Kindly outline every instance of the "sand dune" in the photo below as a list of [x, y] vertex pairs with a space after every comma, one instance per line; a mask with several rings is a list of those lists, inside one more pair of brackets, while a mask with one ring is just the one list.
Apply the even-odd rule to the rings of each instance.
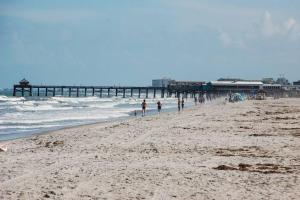
[[203, 105], [188, 109], [180, 113], [163, 113], [158, 116], [141, 117], [117, 122], [96, 124], [71, 128], [53, 132], [48, 134], [5, 142], [8, 147], [7, 151], [0, 152], [0, 199], [157, 199], [300, 199], [300, 99], [285, 99], [271, 100], [249, 101], [224, 105], [220, 102], [214, 105]]

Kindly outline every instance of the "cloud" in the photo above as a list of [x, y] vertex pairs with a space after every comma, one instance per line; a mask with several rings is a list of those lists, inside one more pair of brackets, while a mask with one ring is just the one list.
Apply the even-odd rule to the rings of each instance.
[[297, 28], [297, 21], [293, 18], [291, 18], [287, 20], [285, 24], [285, 27], [288, 31], [294, 29], [296, 26]]
[[176, 11], [176, 21], [179, 28], [182, 32], [187, 31], [192, 31], [198, 27], [206, 27], [211, 30], [214, 30], [218, 35], [214, 38], [225, 48], [247, 48], [247, 46], [253, 46], [255, 42], [265, 42], [270, 44], [275, 43], [300, 40], [300, 25], [296, 18], [292, 17], [289, 12], [280, 12], [270, 6], [271, 12], [268, 10], [264, 10], [260, 8], [256, 8], [249, 6], [243, 6], [242, 4], [216, 3], [210, 1], [184, 0], [186, 1], [176, 0], [163, 0], [164, 4]]
[[221, 31], [219, 35], [218, 34], [218, 38], [221, 43], [223, 47], [228, 48], [244, 48], [246, 47], [244, 42], [241, 38], [235, 37], [232, 36], [227, 33], [228, 32]]
[[264, 15], [263, 20], [261, 23], [261, 30], [262, 36], [270, 38], [271, 37], [276, 36], [283, 37], [287, 39], [291, 39], [295, 40], [296, 39], [300, 39], [300, 26], [298, 22], [293, 18], [291, 17], [286, 20], [285, 21], [284, 23], [274, 22], [271, 15], [269, 11], [265, 11]]
[[274, 35], [275, 34], [280, 32], [280, 28], [277, 26], [273, 24], [272, 18], [271, 14], [267, 11], [265, 11], [262, 23], [261, 30], [262, 35], [266, 37], [270, 37]]
[[295, 40], [300, 39], [300, 26], [298, 22], [293, 18], [289, 18], [284, 24], [286, 34], [288, 34], [291, 40]]
[[223, 32], [221, 32], [219, 36], [218, 37], [218, 38], [223, 46], [225, 47], [229, 47], [232, 43], [232, 39], [227, 33]]
[[223, 47], [230, 48], [245, 48], [248, 46], [253, 46], [254, 44], [259, 45], [263, 45], [262, 43], [271, 45], [278, 44], [287, 44], [291, 45], [292, 43], [289, 44], [290, 40], [292, 42], [300, 40], [300, 25], [298, 21], [292, 17], [289, 17], [281, 22], [274, 20], [270, 12], [269, 11], [265, 11], [260, 21], [257, 21], [255, 26], [248, 25], [250, 26], [243, 31], [236, 32], [230, 31], [219, 31], [220, 33], [218, 39]]

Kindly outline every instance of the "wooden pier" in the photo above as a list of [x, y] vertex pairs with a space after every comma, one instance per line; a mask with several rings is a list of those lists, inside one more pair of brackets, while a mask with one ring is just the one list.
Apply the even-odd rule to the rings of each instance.
[[107, 86], [66, 86], [44, 85], [32, 85], [26, 80], [24, 79], [18, 83], [20, 84], [15, 84], [13, 90], [13, 96], [36, 96], [53, 97], [57, 96], [74, 97], [85, 97], [90, 96], [107, 97], [120, 96], [124, 98], [128, 97], [145, 98], [154, 98], [158, 97], [162, 98], [174, 96], [177, 97], [194, 97], [195, 94], [201, 90], [201, 88], [185, 88], [147, 87], [135, 87]]
[[[97, 96], [101, 98], [104, 97], [108, 98], [113, 96], [117, 97], [119, 96], [124, 98], [128, 97], [143, 98], [154, 98], [158, 97], [163, 98], [167, 97], [186, 98], [190, 97], [193, 98], [196, 96], [203, 96], [204, 94], [208, 97], [227, 95], [229, 93], [240, 92], [246, 94], [250, 94], [257, 93], [261, 89], [258, 85], [252, 84], [246, 85], [241, 85], [241, 86], [237, 84], [233, 86], [224, 84], [226, 85], [215, 84], [211, 82], [204, 84], [200, 83], [196, 85], [188, 84], [170, 84], [166, 87], [150, 87], [110, 86], [68, 86], [46, 85], [32, 85], [25, 79], [24, 79], [18, 83], [20, 84], [15, 84], [13, 90], [13, 96], [38, 96], [53, 97], [57, 96], [70, 97], [78, 97]], [[282, 92], [281, 88], [280, 90], [276, 90], [276, 93]]]

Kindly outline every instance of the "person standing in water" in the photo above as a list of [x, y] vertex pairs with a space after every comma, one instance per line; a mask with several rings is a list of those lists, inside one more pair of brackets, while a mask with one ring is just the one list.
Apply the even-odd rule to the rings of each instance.
[[159, 100], [157, 103], [158, 114], [159, 112], [159, 115], [162, 107], [162, 104]]
[[181, 105], [182, 111], [184, 108], [184, 98], [182, 96]]
[[178, 112], [180, 112], [181, 106], [181, 102], [179, 97], [178, 99]]
[[146, 104], [146, 100], [144, 99], [141, 105], [142, 107], [142, 116], [145, 116], [147, 103]]

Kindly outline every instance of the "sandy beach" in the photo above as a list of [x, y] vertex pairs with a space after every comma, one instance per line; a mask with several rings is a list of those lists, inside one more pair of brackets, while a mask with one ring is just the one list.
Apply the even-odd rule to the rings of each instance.
[[300, 199], [300, 99], [270, 99], [259, 101], [248, 101], [224, 104], [220, 101], [214, 105], [203, 105], [187, 109], [180, 113], [175, 112], [108, 123], [102, 123], [65, 129], [41, 135], [10, 141], [0, 142], [1, 146], [8, 146], [7, 151], [0, 151], [0, 199], [151, 199]]

